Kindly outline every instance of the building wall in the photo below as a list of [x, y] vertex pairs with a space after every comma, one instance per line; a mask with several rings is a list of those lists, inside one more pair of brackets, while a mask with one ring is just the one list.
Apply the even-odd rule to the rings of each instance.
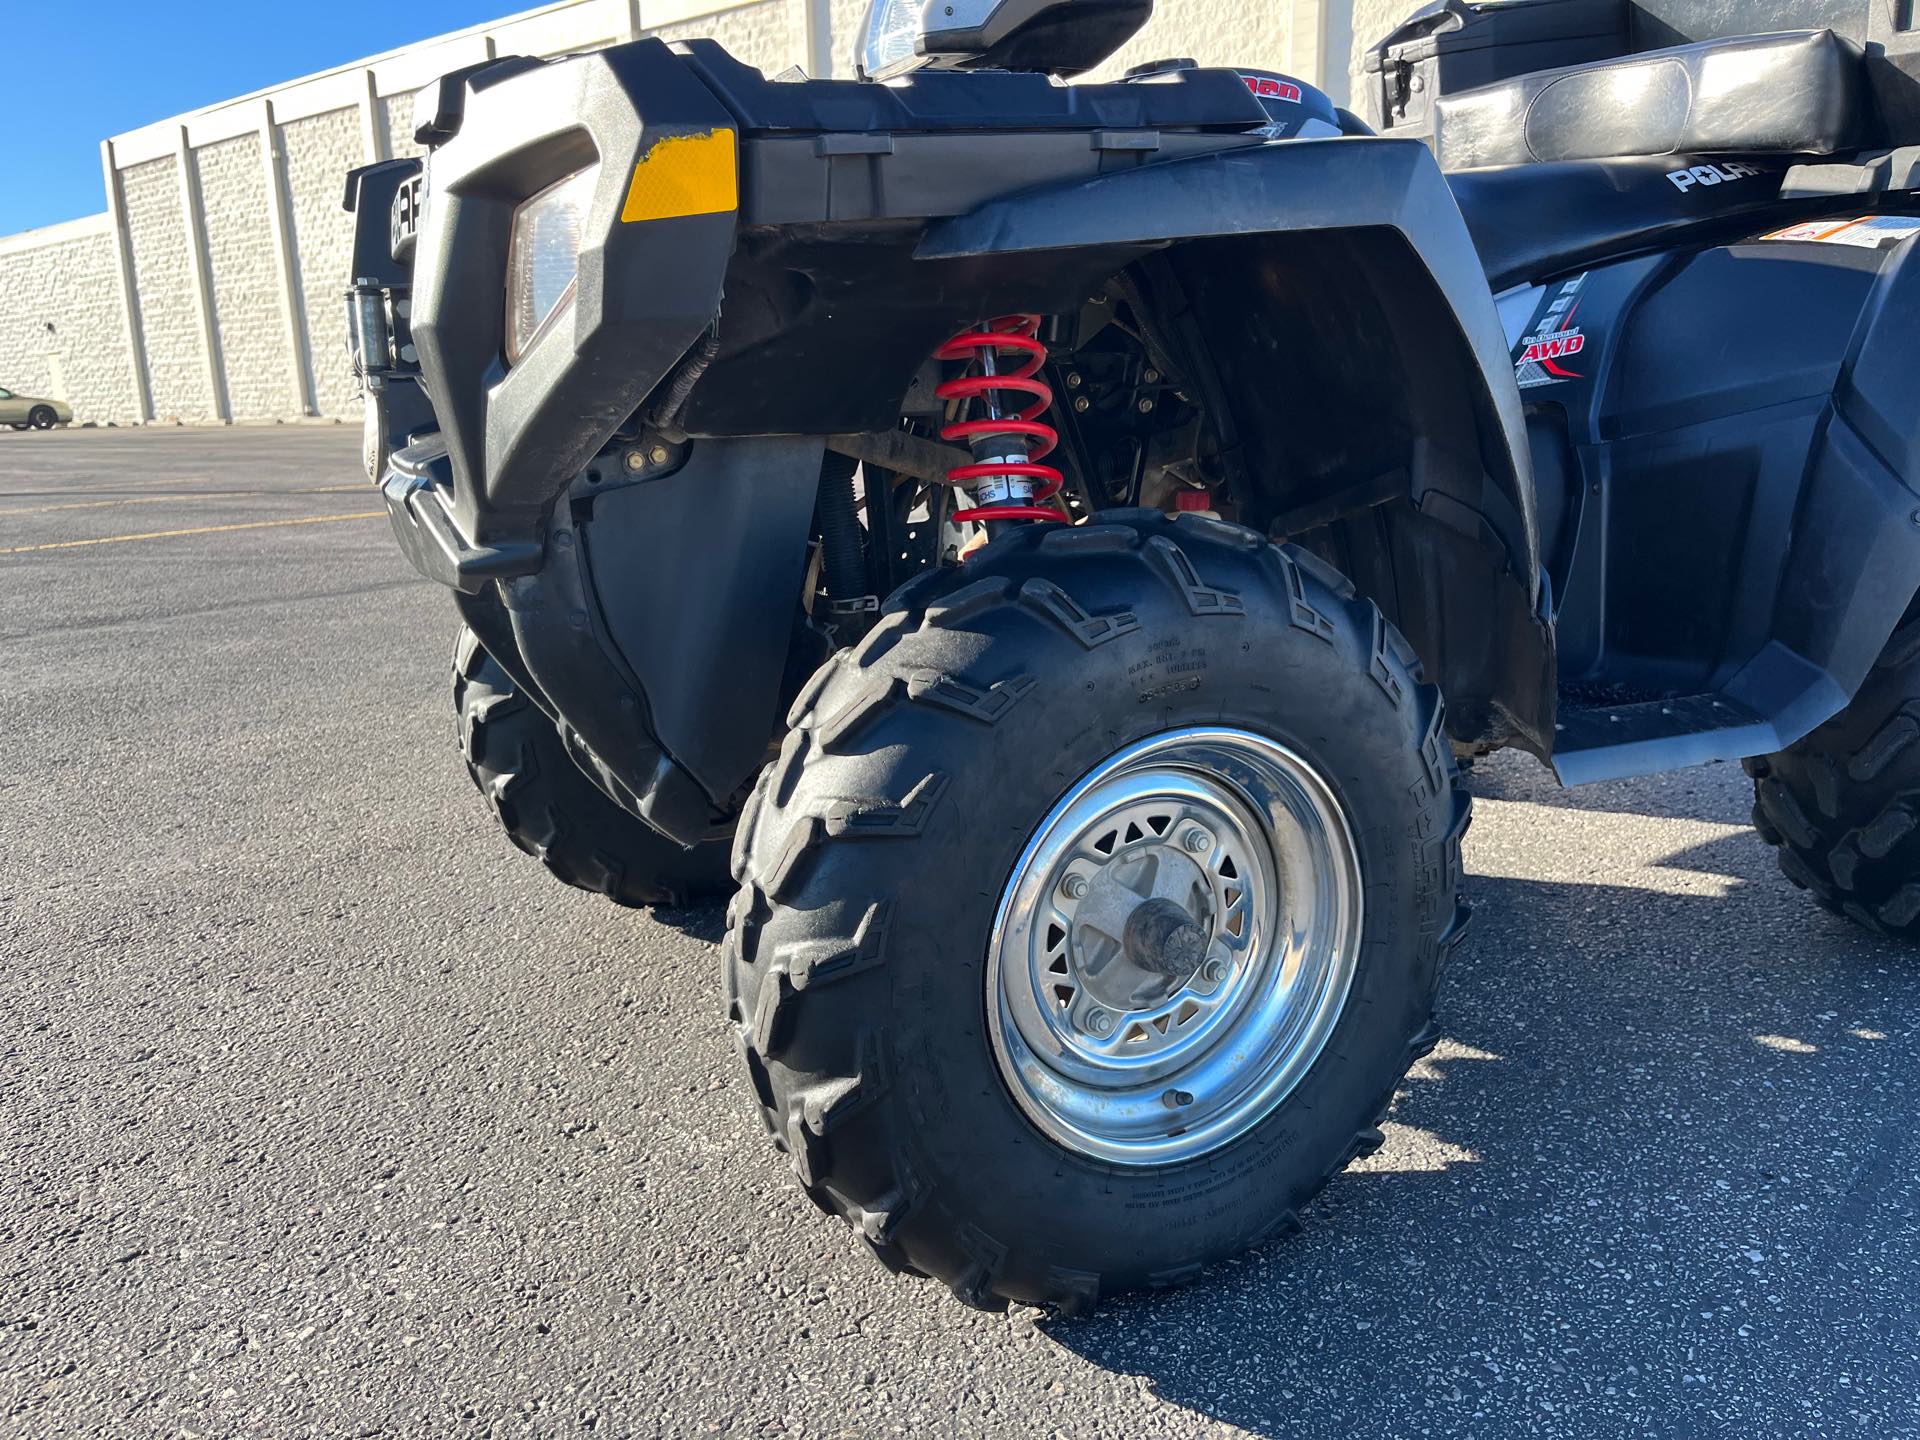
[[127, 217], [127, 239], [149, 381], [150, 409], [153, 418], [196, 421], [215, 420], [214, 398], [208, 388], [204, 349], [194, 305], [192, 268], [196, 261], [187, 232], [177, 159], [170, 156], [133, 165], [120, 175]]
[[668, 42], [692, 38], [713, 38], [734, 54], [755, 64], [772, 74], [804, 62], [804, 50], [796, 13], [798, 7], [787, 0], [763, 0], [742, 7], [695, 17], [652, 29], [648, 32]]
[[240, 136], [203, 147], [194, 154], [203, 212], [213, 318], [228, 418], [239, 420], [270, 419], [285, 414], [294, 401], [293, 370], [279, 298], [279, 278], [270, 229], [265, 222], [269, 201], [259, 134]]
[[1096, 79], [1117, 76], [1130, 66], [1167, 58], [1190, 58], [1205, 66], [1238, 66], [1294, 72], [1295, 5], [1283, 3], [1246, 4], [1243, 0], [1157, 0], [1150, 21], [1116, 55], [1093, 72]]
[[[413, 92], [439, 74], [495, 55], [575, 53], [651, 33], [669, 41], [707, 35], [772, 75], [793, 65], [851, 75], [868, 0], [737, 0], [561, 0], [554, 4], [115, 136], [102, 147], [112, 184], [108, 215], [0, 241], [0, 385], [62, 394], [82, 422], [298, 420], [354, 417], [359, 406], [347, 359], [343, 291], [348, 281], [352, 218], [341, 209], [345, 173], [355, 165], [421, 151], [411, 138]], [[1095, 78], [1110, 78], [1135, 63], [1174, 56], [1281, 70], [1321, 82], [1345, 99], [1347, 64], [1416, 0], [1160, 0], [1152, 20]], [[55, 324], [58, 347], [46, 344], [48, 322]], [[277, 147], [273, 158], [262, 153], [263, 134]], [[186, 182], [178, 158], [184, 134]], [[122, 301], [122, 268], [131, 294]]]
[[417, 143], [413, 137], [414, 123], [412, 118], [413, 96], [410, 92], [383, 97], [379, 101], [380, 122], [389, 157], [416, 157], [424, 153], [425, 147]]
[[343, 209], [345, 171], [367, 162], [358, 110], [338, 109], [283, 124], [279, 129], [286, 159], [288, 207], [294, 253], [294, 302], [303, 335], [309, 399], [318, 415], [342, 417], [357, 413], [356, 389], [348, 365], [348, 342], [343, 293], [349, 281], [353, 217]]
[[124, 421], [135, 418], [137, 406], [123, 314], [118, 298], [114, 241], [105, 214], [0, 240], [0, 384], [19, 393], [63, 398], [88, 417]]

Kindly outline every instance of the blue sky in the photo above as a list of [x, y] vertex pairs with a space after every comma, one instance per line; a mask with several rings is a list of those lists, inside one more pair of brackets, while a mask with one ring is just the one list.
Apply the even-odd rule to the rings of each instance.
[[389, 4], [318, 0], [290, 4], [243, 0], [140, 0], [84, 0], [61, 6], [21, 1], [0, 6], [0, 141], [9, 156], [0, 184], [0, 235], [93, 213], [104, 208], [98, 141], [147, 123], [418, 40], [532, 7], [541, 0], [409, 0]]

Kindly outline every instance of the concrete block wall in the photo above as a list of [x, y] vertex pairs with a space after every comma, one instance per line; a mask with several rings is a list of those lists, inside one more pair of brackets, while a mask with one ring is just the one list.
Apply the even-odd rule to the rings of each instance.
[[1204, 66], [1245, 66], [1299, 74], [1302, 69], [1295, 47], [1296, 11], [1311, 8], [1281, 3], [1249, 4], [1223, 0], [1156, 0], [1154, 13], [1142, 30], [1094, 73], [1098, 77], [1116, 76], [1131, 66], [1167, 58], [1191, 58]]
[[234, 420], [269, 420], [285, 414], [294, 400], [285, 326], [280, 308], [277, 264], [266, 216], [270, 202], [259, 133], [212, 143], [195, 151], [194, 159], [204, 212], [205, 250], [210, 275], [212, 316], [218, 363], [214, 368], [224, 389], [225, 416]]
[[215, 419], [214, 398], [207, 388], [204, 350], [194, 301], [191, 271], [197, 260], [187, 232], [178, 157], [169, 156], [129, 166], [120, 176], [126, 212], [129, 262], [139, 303], [137, 312], [148, 380], [148, 410], [152, 418], [203, 421]]
[[115, 247], [108, 217], [103, 214], [0, 239], [0, 385], [24, 394], [64, 398], [79, 412], [99, 419], [130, 420], [136, 416], [137, 403], [123, 310], [118, 300]]
[[711, 12], [664, 25], [648, 31], [667, 42], [704, 37], [715, 39], [732, 53], [755, 64], [772, 74], [806, 61], [803, 37], [796, 20], [800, 7], [787, 0], [761, 0], [759, 2]]
[[353, 217], [342, 209], [346, 171], [368, 161], [359, 111], [338, 108], [281, 125], [295, 264], [293, 286], [295, 305], [304, 339], [307, 396], [315, 415], [339, 417], [357, 413], [357, 394], [349, 366], [343, 293], [349, 281]]
[[[144, 127], [103, 143], [108, 214], [0, 241], [0, 385], [67, 399], [81, 422], [235, 422], [357, 418], [358, 400], [348, 365], [343, 291], [347, 283], [352, 219], [341, 208], [345, 173], [357, 164], [420, 152], [411, 135], [413, 93], [441, 73], [497, 55], [576, 53], [650, 34], [669, 41], [707, 35], [771, 75], [797, 63], [813, 74], [851, 75], [868, 0], [561, 0], [554, 4]], [[1416, 0], [1160, 0], [1147, 28], [1095, 74], [1104, 79], [1142, 61], [1172, 56], [1282, 70], [1326, 85], [1345, 100], [1349, 61]]]

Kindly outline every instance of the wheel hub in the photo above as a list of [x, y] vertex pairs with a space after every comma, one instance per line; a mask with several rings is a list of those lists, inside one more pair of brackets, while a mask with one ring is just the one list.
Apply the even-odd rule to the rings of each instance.
[[1358, 862], [1348, 826], [1332, 791], [1300, 756], [1252, 732], [1211, 728], [1172, 731], [1124, 749], [1084, 778], [1055, 806], [1026, 847], [1002, 898], [989, 957], [989, 1017], [996, 1057], [1017, 1101], [1041, 1129], [1069, 1149], [1121, 1164], [1172, 1163], [1227, 1144], [1272, 1110], [1316, 1059], [1344, 1003], [1360, 939]]
[[1154, 838], [1142, 838], [1084, 870], [1069, 871], [1088, 880], [1079, 897], [1064, 891], [1058, 908], [1068, 923], [1065, 946], [1068, 982], [1084, 989], [1090, 1002], [1122, 1012], [1153, 1006], [1185, 986], [1200, 968], [1212, 943], [1216, 900], [1207, 875], [1188, 856]]

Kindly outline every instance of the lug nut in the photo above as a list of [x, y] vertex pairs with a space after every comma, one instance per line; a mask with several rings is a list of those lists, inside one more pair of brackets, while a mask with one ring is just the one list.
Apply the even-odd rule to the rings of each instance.
[[1204, 965], [1201, 973], [1204, 979], [1211, 983], [1217, 983], [1224, 979], [1227, 972], [1227, 966], [1221, 960], [1210, 960]]
[[1085, 877], [1077, 873], [1070, 873], [1061, 880], [1060, 891], [1064, 897], [1071, 900], [1079, 900], [1087, 894], [1089, 886]]
[[1191, 1105], [1195, 1099], [1192, 1094], [1183, 1090], [1171, 1089], [1163, 1093], [1162, 1102], [1168, 1109], [1179, 1109]]
[[1096, 1008], [1089, 1011], [1084, 1018], [1085, 1028], [1095, 1036], [1103, 1037], [1111, 1033], [1114, 1025], [1114, 1018], [1111, 1013], [1103, 1009]]
[[1207, 832], [1197, 826], [1188, 830], [1183, 837], [1183, 846], [1190, 854], [1205, 854], [1212, 846], [1212, 836]]

